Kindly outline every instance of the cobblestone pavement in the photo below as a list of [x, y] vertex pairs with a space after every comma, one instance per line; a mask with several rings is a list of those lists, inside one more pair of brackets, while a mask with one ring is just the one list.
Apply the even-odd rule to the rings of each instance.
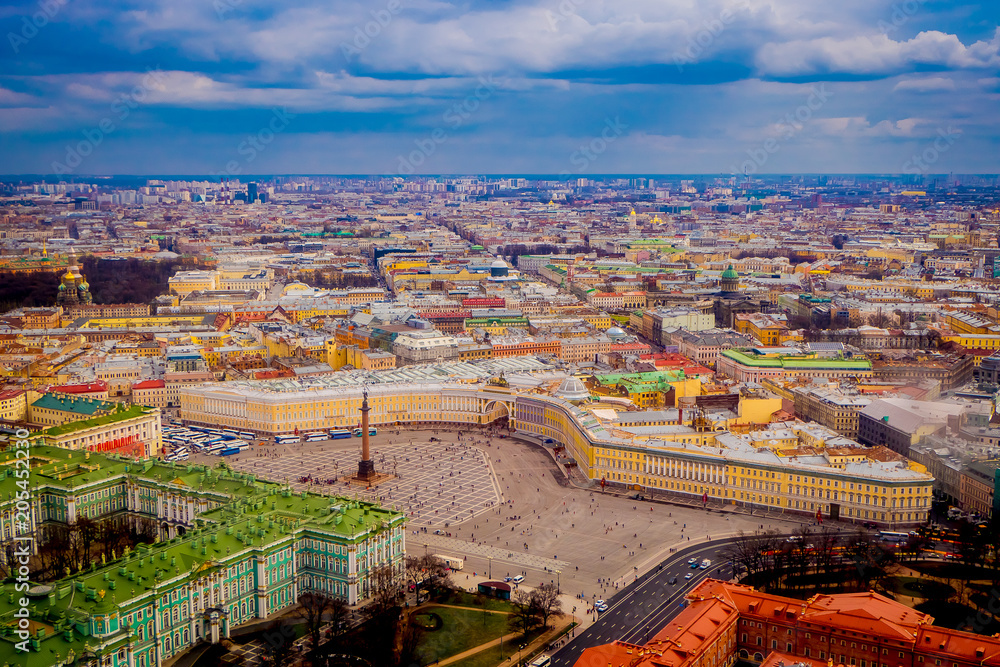
[[[804, 517], [752, 516], [721, 507], [681, 506], [671, 499], [639, 500], [594, 487], [590, 489], [573, 486], [545, 447], [481, 432], [461, 434], [434, 429], [394, 432], [383, 428], [371, 441], [377, 466], [402, 477], [379, 487], [371, 497], [408, 512], [407, 551], [412, 554], [441, 553], [465, 558], [464, 571], [454, 578], [465, 585], [465, 575], [492, 571], [493, 578], [522, 574], [528, 586], [552, 581], [574, 596], [607, 598], [683, 546], [717, 536], [773, 528], [792, 529], [810, 521]], [[254, 448], [236, 456], [231, 466], [273, 479], [294, 481], [304, 476], [323, 480], [356, 470], [360, 444], [357, 439]], [[365, 495], [355, 486], [315, 484], [311, 488], [332, 493]], [[197, 457], [210, 463], [218, 462], [218, 457]]]
[[408, 551], [412, 552], [424, 545], [428, 553], [437, 553], [465, 558], [474, 556], [482, 560], [493, 560], [492, 569], [494, 574], [500, 573], [513, 576], [520, 574], [520, 569], [509, 573], [507, 568], [500, 569], [499, 563], [503, 563], [550, 572], [556, 572], [570, 567], [570, 562], [532, 554], [524, 550], [512, 549], [430, 534], [419, 533], [408, 535], [406, 543]]
[[369, 490], [342, 480], [356, 471], [358, 456], [356, 445], [350, 448], [336, 441], [319, 443], [303, 443], [301, 451], [285, 451], [283, 446], [255, 447], [227, 460], [234, 469], [277, 481], [288, 481], [295, 490], [308, 489], [316, 492], [369, 498], [405, 511], [412, 526], [447, 526], [470, 519], [499, 505], [502, 499], [485, 452], [465, 442], [420, 442], [413, 444], [381, 444], [373, 449], [372, 457], [378, 471], [396, 474], [396, 478]]

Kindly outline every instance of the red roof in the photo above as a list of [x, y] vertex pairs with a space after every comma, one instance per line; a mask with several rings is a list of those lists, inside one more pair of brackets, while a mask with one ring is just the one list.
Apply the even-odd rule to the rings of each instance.
[[48, 388], [50, 392], [54, 392], [72, 394], [94, 393], [107, 391], [108, 387], [106, 382], [100, 380], [84, 384], [72, 384], [52, 387]]
[[18, 396], [25, 393], [24, 390], [18, 389], [9, 389], [0, 391], [0, 400], [7, 400]]
[[430, 320], [438, 319], [455, 318], [463, 319], [471, 317], [471, 311], [449, 311], [445, 312], [434, 312], [420, 313], [420, 317]]
[[145, 380], [139, 382], [132, 385], [132, 390], [139, 389], [143, 389], [164, 388], [166, 383], [162, 380]]

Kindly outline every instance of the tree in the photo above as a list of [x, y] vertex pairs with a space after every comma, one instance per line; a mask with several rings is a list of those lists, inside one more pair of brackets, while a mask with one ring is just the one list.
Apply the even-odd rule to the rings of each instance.
[[371, 595], [371, 603], [366, 607], [371, 616], [378, 616], [397, 606], [403, 593], [403, 580], [402, 573], [398, 573], [392, 565], [385, 565], [374, 568], [369, 575], [369, 588]]
[[321, 632], [325, 614], [332, 612], [335, 600], [317, 591], [307, 591], [299, 597], [298, 601], [300, 606], [299, 613], [300, 617], [304, 619], [307, 631], [312, 639], [311, 645], [313, 652], [317, 650], [320, 644]]
[[286, 667], [293, 664], [296, 660], [296, 650], [294, 646], [295, 633], [293, 628], [289, 625], [276, 621], [269, 626], [264, 634], [264, 645], [260, 660], [261, 667]]
[[537, 599], [530, 593], [522, 589], [518, 589], [513, 592], [510, 600], [514, 610], [510, 617], [509, 622], [511, 629], [519, 631], [522, 635], [527, 636], [531, 629], [538, 625], [540, 620]]
[[768, 531], [758, 534], [747, 534], [741, 531], [735, 540], [722, 552], [724, 557], [735, 565], [740, 565], [746, 570], [748, 577], [752, 583], [763, 586], [773, 578], [774, 572], [774, 555], [782, 545], [782, 541], [777, 531]]
[[856, 534], [849, 538], [845, 550], [845, 555], [853, 561], [855, 566], [854, 570], [855, 578], [860, 588], [866, 590], [879, 587], [884, 578], [889, 574], [890, 568], [895, 562], [895, 553], [893, 549], [885, 547], [872, 539], [871, 535], [860, 529]]
[[554, 584], [548, 583], [543, 583], [531, 593], [536, 610], [537, 615], [540, 620], [543, 627], [547, 627], [549, 618], [553, 615], [560, 614], [562, 609], [558, 589]]
[[407, 556], [405, 564], [406, 581], [417, 588], [426, 587], [431, 594], [443, 589], [447, 589], [453, 587], [450, 578], [450, 570], [442, 559], [433, 555], [424, 555], [422, 556]]

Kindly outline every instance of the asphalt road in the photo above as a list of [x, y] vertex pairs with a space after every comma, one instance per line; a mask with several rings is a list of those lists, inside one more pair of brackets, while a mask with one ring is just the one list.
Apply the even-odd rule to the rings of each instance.
[[[600, 614], [596, 622], [552, 655], [552, 667], [572, 667], [586, 648], [605, 644], [620, 640], [639, 645], [645, 643], [684, 607], [685, 595], [703, 580], [710, 577], [729, 581], [733, 576], [732, 566], [721, 554], [737, 536], [703, 543], [682, 549], [663, 561], [660, 565], [607, 600], [608, 610]], [[691, 558], [697, 558], [699, 563], [704, 559], [711, 560], [711, 566], [705, 570], [691, 568], [687, 561]], [[851, 527], [833, 527], [837, 533], [849, 532]], [[671, 577], [677, 577], [677, 584], [668, 584]], [[683, 579], [688, 572], [694, 576], [689, 580]]]
[[[704, 579], [711, 577], [727, 580], [732, 578], [732, 566], [719, 555], [734, 538], [728, 538], [685, 548], [677, 552], [659, 566], [607, 600], [608, 610], [600, 614], [599, 619], [571, 642], [552, 655], [552, 667], [572, 667], [585, 649], [619, 640], [640, 644], [644, 643], [682, 609], [685, 595]], [[697, 558], [699, 563], [706, 558], [713, 563], [708, 569], [691, 569], [687, 562], [691, 558]], [[672, 585], [667, 582], [673, 577], [677, 577], [677, 583]], [[683, 579], [688, 572], [694, 576], [689, 580]]]

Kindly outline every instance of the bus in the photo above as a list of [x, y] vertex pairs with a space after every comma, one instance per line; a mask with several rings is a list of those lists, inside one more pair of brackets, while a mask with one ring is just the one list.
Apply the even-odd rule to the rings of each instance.
[[251, 441], [257, 438], [256, 434], [249, 432], [239, 432], [239, 436], [243, 438]]
[[219, 452], [219, 456], [227, 456], [240, 453], [242, 450], [237, 447], [226, 447]]
[[434, 554], [433, 557], [441, 560], [445, 565], [447, 567], [455, 571], [461, 571], [464, 567], [464, 560], [450, 555]]
[[[357, 428], [353, 430], [354, 437], [362, 437], [362, 432], [361, 428]], [[373, 436], [377, 435], [377, 427], [369, 427], [369, 436]]]
[[190, 430], [202, 433], [210, 433], [212, 429], [210, 429], [206, 427], [195, 426], [191, 426], [187, 428], [191, 429]]
[[205, 447], [204, 452], [211, 454], [215, 454], [227, 448], [224, 443], [219, 443]]
[[278, 444], [290, 444], [297, 443], [301, 441], [301, 437], [297, 435], [279, 435], [275, 437], [275, 442]]
[[895, 544], [904, 544], [909, 540], [910, 536], [908, 533], [884, 531], [879, 531], [878, 535], [879, 539], [885, 542]]
[[229, 435], [235, 437], [239, 437], [240, 433], [236, 430], [229, 429], [221, 430], [221, 434]]
[[314, 432], [305, 434], [305, 442], [315, 442], [328, 440], [329, 436], [324, 432]]
[[350, 430], [344, 429], [338, 430], [332, 430], [328, 433], [331, 439], [339, 439], [350, 438], [352, 434]]

